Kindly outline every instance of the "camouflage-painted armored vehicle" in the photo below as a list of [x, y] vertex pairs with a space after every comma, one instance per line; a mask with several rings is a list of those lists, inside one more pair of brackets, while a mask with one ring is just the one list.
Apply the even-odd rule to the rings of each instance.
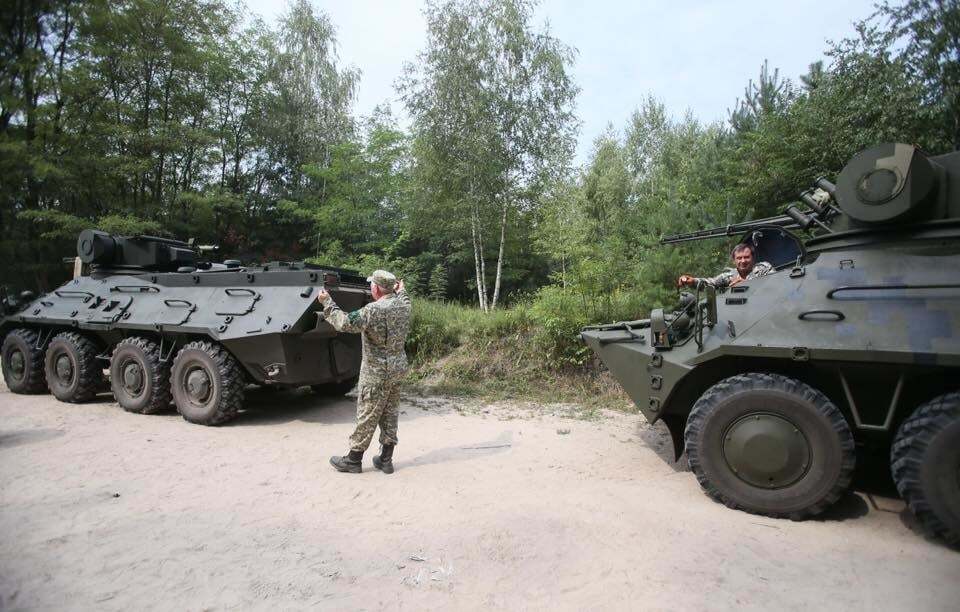
[[340, 334], [320, 318], [316, 294], [324, 285], [345, 309], [357, 309], [372, 299], [365, 279], [348, 270], [279, 262], [247, 268], [234, 259], [215, 264], [198, 260], [202, 252], [186, 242], [146, 236], [120, 237], [86, 229], [78, 238], [78, 260], [73, 280], [35, 300], [29, 293], [17, 300], [3, 296], [4, 318], [0, 319], [3, 376], [9, 389], [16, 393], [52, 392], [60, 401], [82, 402], [104, 389], [104, 369], [109, 368], [109, 384], [118, 403], [128, 412], [151, 413], [166, 409], [172, 401], [186, 421], [213, 426], [234, 418], [243, 403], [247, 383], [277, 386], [313, 386], [317, 391], [346, 392], [358, 376], [361, 357], [360, 337]]
[[[960, 151], [932, 158], [910, 145], [886, 144], [861, 152], [850, 161], [834, 183], [822, 178], [781, 216], [666, 238], [665, 243], [734, 235], [756, 247], [756, 260], [773, 263], [773, 273], [737, 284], [723, 294], [701, 280], [693, 293], [683, 293], [677, 311], [653, 310], [649, 319], [584, 328], [581, 336], [607, 366], [649, 421], [663, 421], [672, 434], [677, 459], [685, 449], [690, 467], [709, 495], [731, 507], [777, 517], [801, 518], [820, 513], [848, 488], [857, 459], [874, 450], [889, 454], [893, 479], [910, 508], [928, 529], [953, 542], [960, 542]], [[794, 231], [809, 231], [804, 241]]]

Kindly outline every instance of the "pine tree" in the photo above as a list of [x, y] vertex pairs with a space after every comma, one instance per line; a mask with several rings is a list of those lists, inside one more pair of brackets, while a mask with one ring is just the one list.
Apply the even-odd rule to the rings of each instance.
[[437, 263], [431, 272], [429, 279], [428, 294], [431, 299], [440, 300], [444, 300], [446, 296], [448, 284], [447, 270], [443, 263]]

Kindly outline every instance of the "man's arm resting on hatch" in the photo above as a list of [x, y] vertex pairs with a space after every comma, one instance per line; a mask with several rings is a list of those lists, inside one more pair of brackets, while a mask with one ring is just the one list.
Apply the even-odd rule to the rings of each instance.
[[725, 271], [714, 277], [702, 278], [684, 274], [679, 277], [678, 282], [678, 287], [695, 287], [701, 283], [711, 285], [718, 289], [727, 287], [730, 283], [732, 278], [730, 271]]
[[330, 295], [323, 288], [318, 295], [318, 299], [324, 308], [324, 319], [332, 325], [338, 332], [353, 333], [362, 333], [368, 324], [368, 314], [365, 307], [351, 312], [349, 314], [344, 312], [334, 301]]
[[713, 277], [698, 279], [718, 289], [726, 288], [730, 285], [733, 275], [729, 270], [727, 270]]

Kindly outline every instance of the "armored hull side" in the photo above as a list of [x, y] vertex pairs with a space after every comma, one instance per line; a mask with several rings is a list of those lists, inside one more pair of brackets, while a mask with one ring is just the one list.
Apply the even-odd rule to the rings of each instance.
[[[792, 274], [793, 267], [743, 283], [717, 299], [718, 324], [704, 330], [702, 351], [691, 341], [665, 351], [652, 348], [648, 332], [642, 341], [629, 341], [626, 330], [586, 330], [581, 336], [619, 380], [642, 413], [651, 421], [680, 408], [671, 405], [671, 398], [694, 368], [719, 360], [764, 359], [769, 370], [784, 367], [794, 370], [829, 362], [871, 364], [889, 371], [898, 367], [930, 369], [945, 376], [960, 376], [960, 254], [909, 254], [891, 248], [825, 252]], [[728, 370], [720, 367], [713, 376], [697, 375], [692, 392], [698, 394]]]
[[[222, 344], [236, 357], [252, 380], [264, 384], [309, 385], [344, 380], [358, 375], [360, 350], [359, 337], [338, 334], [317, 316], [320, 310], [316, 302], [317, 289], [324, 284], [321, 274], [311, 271], [256, 271], [239, 270], [210, 272], [87, 276], [74, 279], [49, 294], [41, 296], [1, 322], [2, 330], [23, 326], [48, 331], [73, 329], [99, 338], [106, 347], [129, 335], [146, 335], [164, 339], [166, 349], [171, 351], [191, 338], [204, 337]], [[345, 309], [360, 308], [368, 299], [368, 292], [362, 286], [341, 286], [329, 288]]]

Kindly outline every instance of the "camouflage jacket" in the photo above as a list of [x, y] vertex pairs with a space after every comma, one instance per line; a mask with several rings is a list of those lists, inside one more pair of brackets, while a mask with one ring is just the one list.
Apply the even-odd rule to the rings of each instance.
[[389, 294], [378, 300], [348, 314], [342, 311], [329, 295], [324, 302], [324, 317], [337, 331], [349, 333], [358, 333], [362, 335], [362, 361], [360, 373], [360, 384], [372, 384], [402, 375], [407, 369], [407, 360], [404, 348], [405, 341], [410, 325], [411, 301], [405, 290], [394, 294]]
[[[739, 278], [739, 272], [734, 268], [728, 268], [716, 276], [707, 278], [699, 278], [695, 280], [701, 280], [719, 289], [728, 287], [734, 279]], [[767, 262], [758, 262], [744, 280], [751, 280], [765, 275], [773, 271], [773, 266]]]

